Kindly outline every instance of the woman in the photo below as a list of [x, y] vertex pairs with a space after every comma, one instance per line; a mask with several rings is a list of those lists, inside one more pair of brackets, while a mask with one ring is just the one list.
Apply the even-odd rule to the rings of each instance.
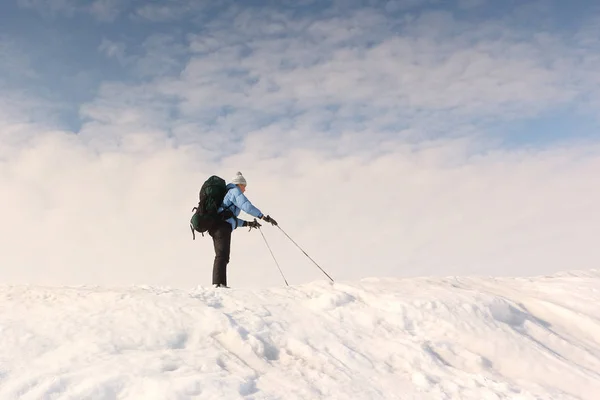
[[220, 214], [225, 215], [225, 219], [217, 221], [213, 227], [207, 231], [213, 240], [215, 252], [215, 257], [213, 267], [213, 275], [212, 282], [215, 287], [227, 287], [226, 269], [229, 262], [230, 255], [231, 233], [239, 227], [260, 228], [260, 224], [256, 221], [245, 221], [238, 218], [241, 211], [272, 224], [277, 226], [277, 222], [269, 216], [265, 216], [258, 208], [254, 206], [244, 194], [246, 189], [247, 182], [240, 171], [236, 175], [227, 186], [227, 192], [218, 211]]

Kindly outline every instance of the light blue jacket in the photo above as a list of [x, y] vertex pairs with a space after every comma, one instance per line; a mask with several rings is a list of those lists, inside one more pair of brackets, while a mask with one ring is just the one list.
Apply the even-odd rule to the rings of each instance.
[[238, 218], [240, 211], [242, 211], [257, 218], [261, 218], [264, 214], [256, 207], [255, 207], [241, 191], [239, 187], [236, 184], [230, 183], [227, 186], [228, 191], [225, 196], [222, 204], [218, 211], [221, 212], [228, 208], [236, 216], [226, 221], [232, 225], [232, 231], [242, 226], [244, 221]]

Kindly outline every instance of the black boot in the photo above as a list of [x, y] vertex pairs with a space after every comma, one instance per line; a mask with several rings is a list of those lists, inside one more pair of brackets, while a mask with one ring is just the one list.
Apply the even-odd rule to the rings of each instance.
[[230, 287], [223, 284], [213, 284], [213, 287], [216, 288], [228, 288]]

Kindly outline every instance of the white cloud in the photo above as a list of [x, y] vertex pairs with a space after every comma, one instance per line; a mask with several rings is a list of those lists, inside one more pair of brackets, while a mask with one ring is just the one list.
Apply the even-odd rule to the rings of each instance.
[[163, 76], [174, 73], [178, 73], [184, 68], [183, 61], [187, 57], [188, 51], [185, 46], [177, 41], [173, 36], [164, 34], [154, 34], [146, 39], [142, 45], [145, 54], [139, 59], [136, 66], [136, 70], [144, 76]]
[[48, 13], [52, 15], [59, 13], [64, 14], [68, 16], [72, 16], [76, 12], [78, 8], [78, 0], [18, 0], [18, 5], [25, 8], [30, 8], [35, 9], [41, 12]]
[[[14, 139], [20, 140], [20, 135], [36, 135], [30, 129], [26, 129], [27, 134], [21, 130], [29, 124], [34, 124], [38, 123], [47, 129], [59, 126], [59, 119], [58, 114], [64, 105], [59, 102], [52, 101], [41, 97], [31, 97], [19, 90], [2, 88], [0, 91], [0, 122], [6, 126], [10, 126], [9, 133], [16, 129], [20, 134], [14, 133]], [[13, 134], [7, 135], [7, 131], [0, 131], [0, 138], [5, 139]]]
[[229, 5], [235, 4], [235, 2], [228, 0], [222, 0], [217, 3], [206, 0], [171, 0], [160, 4], [154, 3], [148, 3], [137, 6], [131, 17], [136, 20], [142, 20], [153, 23], [167, 23], [187, 18], [191, 18], [195, 20], [212, 20], [213, 14], [216, 10], [225, 8]]
[[160, 34], [154, 34], [146, 39], [141, 45], [138, 53], [128, 52], [126, 43], [120, 42], [115, 42], [108, 39], [104, 38], [98, 48], [98, 50], [109, 58], [115, 58], [122, 66], [133, 68], [136, 76], [143, 78], [179, 73], [184, 66], [182, 60], [186, 59], [188, 52], [185, 46], [177, 41], [172, 35]]
[[[486, 130], [495, 123], [533, 116], [598, 96], [594, 67], [595, 53], [569, 48], [569, 39], [556, 33], [534, 34], [509, 28], [505, 21], [463, 22], [441, 11], [394, 22], [371, 8], [317, 21], [308, 18], [292, 19], [288, 14], [231, 8], [228, 17], [203, 25], [205, 34], [189, 33], [187, 49], [168, 35], [152, 36], [138, 50], [107, 38], [98, 50], [143, 74], [141, 83], [102, 83], [97, 97], [80, 108], [84, 124], [77, 134], [24, 123], [30, 117], [28, 96], [18, 103], [1, 94], [0, 105], [10, 104], [12, 118], [0, 122], [2, 197], [7, 205], [1, 212], [0, 234], [7, 239], [0, 263], [12, 267], [3, 271], [3, 282], [58, 283], [147, 283], [186, 286], [209, 282], [213, 253], [210, 237], [192, 241], [187, 223], [201, 183], [211, 173], [228, 177], [240, 169], [250, 182], [247, 194], [261, 209], [277, 218], [285, 230], [340, 280], [376, 275], [480, 273], [487, 274], [535, 274], [561, 269], [597, 267], [598, 258], [592, 251], [600, 222], [595, 211], [600, 192], [589, 184], [600, 167], [600, 150], [594, 142], [527, 151], [498, 150]], [[280, 284], [260, 234], [235, 231], [229, 279], [235, 287]], [[263, 228], [292, 283], [320, 278], [300, 252], [274, 228]]]
[[408, 10], [413, 8], [439, 2], [436, 0], [391, 0], [386, 2], [384, 7], [387, 12], [392, 12], [403, 11]]
[[136, 10], [135, 15], [144, 19], [155, 22], [160, 22], [171, 21], [179, 19], [186, 14], [187, 8], [184, 4], [184, 6], [175, 7], [172, 5], [165, 5], [145, 4]]
[[116, 19], [120, 11], [119, 6], [119, 2], [116, 0], [96, 0], [91, 4], [90, 9], [90, 13], [98, 19], [97, 20], [110, 22]]
[[486, 2], [488, 0], [458, 0], [458, 6], [461, 8], [466, 9], [470, 9], [479, 7], [483, 6]]
[[33, 9], [45, 15], [53, 16], [62, 15], [68, 17], [73, 17], [77, 14], [81, 13], [85, 13], [89, 14], [100, 21], [107, 22], [111, 22], [115, 20], [121, 11], [120, 6], [125, 3], [114, 0], [95, 0], [91, 1], [79, 0], [18, 0], [17, 2], [20, 7]]
[[104, 38], [98, 48], [99, 51], [104, 54], [108, 57], [117, 59], [123, 65], [127, 64], [126, 44], [121, 42], [114, 42]]
[[[576, 62], [560, 38], [550, 35], [528, 36], [505, 33], [507, 28], [500, 23], [468, 24], [456, 21], [447, 13], [428, 13], [404, 25], [403, 34], [391, 34], [383, 17], [371, 11], [356, 14], [348, 19], [336, 19], [313, 22], [286, 20], [285, 16], [267, 16], [264, 25], [262, 14], [246, 11], [236, 17], [235, 29], [212, 26], [206, 35], [192, 35], [189, 39], [193, 55], [179, 79], [155, 81], [157, 91], [181, 98], [180, 111], [188, 117], [208, 109], [232, 108], [243, 116], [247, 111], [271, 116], [296, 115], [296, 124], [310, 112], [310, 118], [317, 123], [332, 120], [330, 111], [323, 113], [322, 107], [332, 106], [337, 109], [336, 116], [346, 116], [352, 126], [356, 117], [367, 119], [372, 125], [384, 120], [391, 126], [429, 119], [432, 112], [444, 112], [467, 121], [475, 116], [501, 119], [531, 116], [542, 110], [567, 104], [588, 87], [573, 82], [570, 72]], [[278, 21], [286, 26], [284, 37], [273, 34], [268, 21]], [[373, 25], [388, 36], [372, 34]], [[336, 118], [333, 123], [344, 129]], [[321, 113], [324, 118], [313, 118]]]
[[[212, 259], [212, 245], [209, 237], [192, 240], [187, 224], [201, 182], [214, 172], [227, 178], [240, 168], [249, 180], [248, 196], [258, 206], [278, 219], [282, 227], [316, 260], [340, 280], [376, 275], [437, 274], [532, 274], [568, 268], [587, 268], [599, 262], [592, 250], [600, 221], [594, 212], [600, 198], [600, 192], [588, 184], [600, 166], [600, 147], [588, 145], [527, 152], [493, 151], [486, 153], [470, 139], [409, 143], [393, 139], [365, 142], [363, 135], [345, 135], [340, 139], [320, 137], [308, 148], [304, 142], [313, 136], [308, 131], [283, 135], [275, 129], [254, 132], [243, 140], [243, 150], [220, 159], [215, 154], [227, 152], [229, 144], [216, 135], [199, 139], [221, 143], [221, 151], [211, 151], [198, 144], [174, 146], [161, 130], [137, 129], [121, 124], [127, 132], [114, 147], [92, 145], [85, 129], [80, 136], [59, 132], [36, 132], [26, 146], [16, 143], [0, 166], [4, 204], [1, 231], [7, 250], [0, 256], [3, 265], [18, 266], [4, 271], [3, 282], [128, 284], [145, 283], [185, 286], [208, 282]], [[230, 280], [236, 287], [279, 284], [270, 257], [258, 233], [241, 230], [234, 232]], [[302, 254], [273, 227], [264, 227], [266, 236], [293, 283], [320, 278]], [[99, 139], [113, 133], [114, 125], [92, 136]]]

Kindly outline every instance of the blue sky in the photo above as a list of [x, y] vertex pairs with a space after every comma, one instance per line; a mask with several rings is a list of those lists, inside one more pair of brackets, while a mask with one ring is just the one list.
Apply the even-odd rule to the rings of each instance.
[[[213, 1], [15, 0], [0, 5], [0, 188], [5, 206], [0, 209], [0, 235], [9, 239], [0, 256], [2, 282], [81, 283], [154, 283], [184, 285], [210, 275], [213, 248], [210, 240], [190, 241], [188, 223], [202, 181], [215, 173], [227, 178], [241, 170], [250, 183], [247, 194], [260, 209], [274, 216], [299, 243], [340, 278], [465, 273], [543, 273], [568, 268], [596, 267], [600, 261], [594, 249], [600, 223], [600, 189], [593, 185], [600, 170], [600, 7], [593, 2], [456, 0], [324, 1]], [[261, 286], [278, 282], [260, 235], [235, 234], [232, 281]], [[292, 281], [317, 279], [295, 248], [272, 231], [266, 232]], [[247, 270], [239, 267], [248, 260], [255, 260]]]
[[[598, 50], [599, 8], [592, 2], [520, 1], [492, 2], [481, 0], [438, 1], [416, 0], [382, 1], [278, 1], [226, 2], [180, 1], [159, 2], [133, 1], [20, 0], [3, 2], [0, 22], [2, 86], [24, 94], [28, 99], [46, 102], [48, 113], [40, 114], [64, 128], [78, 132], [89, 117], [82, 109], [107, 99], [102, 90], [109, 84], [122, 88], [147, 87], [145, 99], [137, 95], [126, 101], [129, 106], [140, 105], [149, 100], [165, 114], [159, 123], [165, 128], [182, 121], [182, 108], [185, 121], [232, 132], [237, 128], [215, 122], [225, 116], [239, 116], [249, 129], [294, 122], [299, 115], [309, 116], [310, 125], [319, 130], [334, 132], [345, 129], [362, 129], [376, 118], [386, 117], [380, 128], [392, 132], [415, 123], [437, 136], [447, 129], [426, 127], [430, 118], [447, 117], [451, 130], [475, 122], [479, 128], [498, 136], [495, 125], [507, 126], [507, 143], [538, 143], [581, 136], [596, 138], [598, 90], [594, 70]], [[210, 90], [237, 96], [264, 82], [277, 107], [267, 100], [264, 108], [250, 107], [237, 99], [223, 99], [216, 104], [195, 101], [175, 88], [197, 78], [206, 65], [214, 82]], [[356, 90], [366, 92], [349, 101], [328, 90], [297, 96], [298, 83], [287, 73], [284, 80], [269, 80], [269, 76], [281, 72], [298, 70], [298, 78], [318, 82], [335, 75], [335, 70], [355, 62], [356, 67], [340, 80], [340, 85], [356, 85]], [[384, 72], [369, 62], [369, 51], [386, 46], [399, 52], [397, 56], [380, 55], [379, 62], [391, 63]], [[422, 69], [422, 77], [404, 89], [402, 79], [411, 79], [404, 67], [412, 65]], [[460, 70], [475, 65], [478, 57], [483, 68], [491, 68], [488, 74], [461, 75]], [[396, 100], [373, 106], [371, 97], [379, 96]], [[513, 88], [493, 93], [493, 85]], [[268, 52], [267, 66], [256, 63]], [[386, 87], [385, 79], [401, 81]], [[398, 71], [389, 71], [398, 60]], [[341, 108], [348, 113], [330, 113]], [[411, 60], [402, 64], [404, 54]], [[587, 121], [580, 128], [579, 119]], [[535, 127], [543, 127], [543, 135]], [[266, 93], [254, 91], [260, 97]]]

